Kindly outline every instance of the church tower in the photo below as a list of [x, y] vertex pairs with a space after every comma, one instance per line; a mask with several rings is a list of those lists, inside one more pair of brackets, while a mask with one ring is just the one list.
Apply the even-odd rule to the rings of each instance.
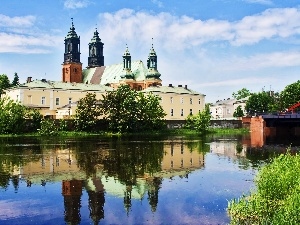
[[89, 44], [89, 52], [88, 63], [88, 67], [86, 68], [99, 67], [104, 66], [103, 46], [104, 44], [103, 42], [102, 44], [100, 37], [99, 39], [99, 34], [97, 30], [97, 28], [94, 33], [94, 35]]
[[64, 59], [62, 71], [62, 81], [65, 82], [71, 82], [82, 83], [82, 64], [80, 61], [80, 38], [75, 31], [75, 28], [73, 22], [73, 17], [72, 20], [72, 26], [71, 24], [70, 30], [64, 40], [65, 48]]
[[128, 49], [128, 47], [126, 44], [126, 49], [123, 55], [123, 69], [121, 78], [126, 79], [134, 79], [133, 72], [132, 74], [131, 67], [131, 57], [130, 53]]
[[157, 67], [157, 55], [153, 47], [153, 43], [147, 60], [147, 69], [148, 69], [146, 77], [146, 81], [148, 85], [146, 86], [161, 85], [161, 81], [160, 76], [162, 75], [158, 72]]

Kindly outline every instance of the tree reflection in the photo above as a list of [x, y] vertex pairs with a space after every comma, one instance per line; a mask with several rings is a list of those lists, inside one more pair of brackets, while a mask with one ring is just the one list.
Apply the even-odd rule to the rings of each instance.
[[105, 196], [104, 191], [88, 191], [89, 200], [89, 205], [88, 205], [90, 213], [90, 217], [95, 225], [99, 224], [100, 220], [104, 218], [104, 210]]
[[[17, 169], [25, 165], [29, 162], [35, 161], [39, 160], [41, 151], [41, 146], [39, 140], [34, 138], [29, 138], [25, 140], [18, 138], [1, 138], [0, 141], [0, 187], [5, 189], [9, 186], [10, 180], [14, 188], [15, 192], [17, 192], [19, 187], [19, 177], [15, 175], [14, 176], [10, 175]], [[24, 157], [25, 154], [29, 157]]]

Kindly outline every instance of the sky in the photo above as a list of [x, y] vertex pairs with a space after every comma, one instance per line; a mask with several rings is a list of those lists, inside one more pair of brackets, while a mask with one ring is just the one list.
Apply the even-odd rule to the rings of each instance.
[[176, 85], [187, 85], [190, 89], [206, 95], [206, 102], [213, 102], [224, 99], [232, 98], [232, 93], [245, 87], [252, 92], [258, 92], [263, 90], [282, 91], [286, 86], [299, 80], [300, 74], [300, 0], [294, 0], [129, 0], [11, 0], [7, 1], [1, 0], [0, 9], [0, 74], [5, 74], [12, 80], [16, 71], [22, 84], [30, 76], [34, 79], [45, 79], [55, 81], [62, 81], [61, 74], [64, 52], [64, 40], [70, 28], [73, 17], [75, 29], [81, 40], [81, 60], [84, 69], [87, 65], [88, 53], [88, 45], [96, 28], [104, 45], [104, 64], [108, 65], [120, 63], [127, 44], [133, 60], [142, 60], [145, 65], [152, 43], [158, 57], [158, 70], [161, 74], [162, 84], [166, 86], [170, 84]]

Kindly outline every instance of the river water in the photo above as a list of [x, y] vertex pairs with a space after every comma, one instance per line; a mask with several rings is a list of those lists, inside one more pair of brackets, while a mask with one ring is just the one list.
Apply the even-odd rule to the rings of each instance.
[[[224, 136], [190, 137], [175, 136], [169, 137], [151, 137], [104, 138], [96, 137], [58, 138], [45, 139], [31, 137], [21, 138], [0, 138], [0, 224], [117, 224], [229, 224], [230, 220], [226, 212], [227, 204], [230, 199], [237, 198], [255, 188], [253, 180], [260, 166], [264, 165], [273, 154], [262, 146], [252, 146], [250, 136]], [[276, 145], [276, 151], [281, 151], [282, 145]]]

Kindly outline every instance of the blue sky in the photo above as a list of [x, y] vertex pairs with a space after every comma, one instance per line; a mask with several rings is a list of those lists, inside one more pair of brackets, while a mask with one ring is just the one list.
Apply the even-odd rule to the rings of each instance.
[[104, 44], [105, 65], [120, 63], [127, 44], [133, 60], [142, 60], [145, 64], [153, 40], [153, 44], [158, 56], [158, 69], [162, 76], [163, 85], [186, 85], [190, 88], [206, 95], [206, 102], [213, 102], [217, 100], [231, 97], [232, 93], [242, 88], [246, 88], [254, 92], [264, 90], [282, 91], [285, 86], [299, 80], [300, 70], [300, 1], [291, 0], [150, 0], [16, 0], [1, 1], [0, 12], [0, 74], [7, 74], [12, 81], [14, 72], [18, 73], [21, 82], [25, 82], [27, 76], [31, 76], [35, 79], [61, 80], [61, 65], [63, 61], [64, 45], [64, 38], [69, 30], [73, 18], [77, 34], [81, 36], [81, 60], [83, 67], [87, 67], [88, 44], [96, 27]]

